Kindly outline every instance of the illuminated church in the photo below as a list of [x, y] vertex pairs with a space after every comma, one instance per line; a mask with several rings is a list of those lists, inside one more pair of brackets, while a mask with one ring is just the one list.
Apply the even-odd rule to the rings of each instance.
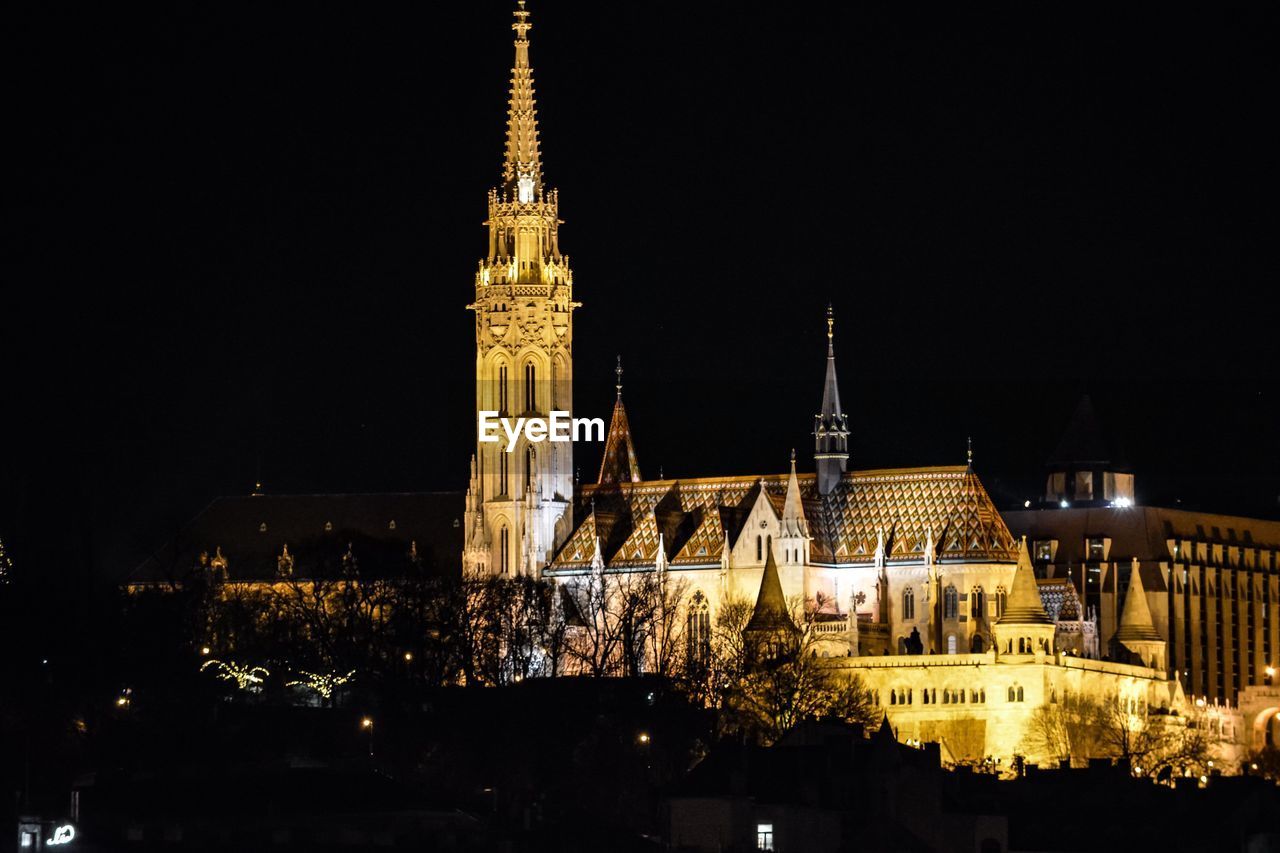
[[[812, 425], [816, 471], [798, 472], [794, 455], [782, 472], [687, 479], [644, 480], [623, 400], [622, 373], [596, 482], [574, 485], [571, 446], [522, 440], [514, 450], [477, 442], [466, 499], [464, 571], [503, 575], [530, 574], [571, 586], [608, 573], [655, 572], [685, 588], [689, 632], [706, 631], [710, 615], [730, 601], [756, 602], [758, 620], [764, 608], [805, 613], [829, 664], [861, 675], [903, 738], [939, 741], [954, 761], [1013, 755], [1021, 749], [1032, 710], [1073, 692], [1169, 710], [1187, 706], [1183, 689], [1166, 675], [1166, 645], [1154, 629], [1140, 584], [1129, 595], [1112, 643], [1113, 659], [1102, 661], [1095, 613], [1087, 611], [1070, 584], [1036, 581], [1025, 543], [1014, 539], [971, 465], [967, 465], [878, 470], [850, 470], [850, 434], [837, 379], [834, 317], [828, 309], [820, 409]], [[515, 41], [502, 184], [489, 192], [488, 253], [478, 266], [475, 283], [477, 409], [530, 417], [572, 407], [573, 278], [558, 240], [558, 194], [544, 185], [529, 50], [530, 15], [521, 2], [515, 14]]]

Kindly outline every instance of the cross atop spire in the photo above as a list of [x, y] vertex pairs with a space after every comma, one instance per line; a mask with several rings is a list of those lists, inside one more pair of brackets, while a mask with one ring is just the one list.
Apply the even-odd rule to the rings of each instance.
[[833, 305], [829, 302], [826, 315], [827, 319], [828, 358], [834, 358], [833, 337], [833, 327], [834, 323], [833, 314]]
[[514, 195], [519, 203], [535, 202], [541, 194], [542, 177], [532, 70], [529, 64], [529, 45], [528, 32], [532, 27], [524, 0], [520, 0], [514, 14], [512, 28], [515, 32], [515, 61], [512, 70], [507, 129], [506, 147], [502, 178], [504, 191]]
[[617, 357], [617, 362], [615, 370], [616, 380], [616, 384], [615, 386], [618, 400], [621, 400], [622, 386], [622, 379], [623, 369], [621, 363], [620, 353]]
[[518, 40], [527, 40], [527, 31], [533, 27], [528, 21], [529, 13], [526, 9], [526, 0], [518, 0], [518, 8], [513, 14], [517, 21], [512, 25], [512, 29], [516, 31]]
[[973, 447], [972, 438], [970, 435], [967, 439], [967, 469], [971, 472], [973, 469]]

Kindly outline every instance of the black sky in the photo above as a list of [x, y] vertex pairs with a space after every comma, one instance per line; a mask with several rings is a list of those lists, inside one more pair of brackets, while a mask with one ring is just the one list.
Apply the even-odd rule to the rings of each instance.
[[[532, 42], [547, 180], [561, 189], [562, 239], [576, 272], [576, 413], [608, 417], [614, 353], [624, 355], [629, 409], [644, 473], [677, 476], [782, 470], [793, 445], [805, 463], [821, 384], [824, 304], [836, 304], [838, 361], [857, 467], [961, 463], [971, 433], [984, 482], [1004, 507], [1034, 495], [1042, 465], [1083, 390], [1123, 439], [1143, 501], [1280, 517], [1275, 286], [1274, 22], [1241, 17], [1124, 16], [1072, 6], [1012, 6], [967, 13], [875, 12], [840, 6], [709, 3], [586, 4], [534, 2]], [[511, 52], [510, 4], [421, 5], [411, 18], [363, 7], [334, 11], [203, 4], [146, 16], [111, 6], [86, 14], [40, 6], [11, 12], [4, 33], [7, 145], [5, 291], [0, 327], [7, 381], [0, 534], [30, 567], [117, 574], [216, 494], [246, 493], [259, 477], [272, 492], [463, 489], [472, 439], [473, 324], [466, 306], [484, 239], [485, 192], [498, 177]], [[599, 463], [596, 447], [579, 449], [584, 477]]]

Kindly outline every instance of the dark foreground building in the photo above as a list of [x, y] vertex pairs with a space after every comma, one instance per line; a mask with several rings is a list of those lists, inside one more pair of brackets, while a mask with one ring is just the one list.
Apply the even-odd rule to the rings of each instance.
[[1213, 777], [1203, 789], [1194, 778], [1175, 789], [1133, 777], [1126, 767], [1102, 761], [1080, 770], [1042, 770], [1028, 766], [1012, 781], [967, 769], [942, 770], [938, 744], [900, 744], [886, 722], [867, 738], [859, 728], [835, 723], [807, 723], [770, 748], [732, 744], [719, 746], [664, 799], [668, 848], [689, 853], [730, 853], [752, 851], [956, 851], [988, 853], [1011, 851], [1280, 851], [1280, 788], [1258, 777]]

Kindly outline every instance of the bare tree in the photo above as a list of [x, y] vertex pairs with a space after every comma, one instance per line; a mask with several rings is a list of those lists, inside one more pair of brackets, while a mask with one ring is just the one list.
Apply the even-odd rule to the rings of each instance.
[[1037, 708], [1032, 714], [1022, 748], [1027, 755], [1042, 756], [1056, 762], [1069, 761], [1075, 766], [1084, 766], [1089, 758], [1100, 755], [1097, 724], [1099, 705], [1087, 697], [1079, 694], [1065, 693], [1061, 696], [1054, 696], [1051, 701]]
[[[872, 695], [860, 676], [837, 671], [817, 655], [816, 608], [805, 608], [803, 602], [791, 602], [793, 617], [802, 627], [794, 631], [774, 635], [768, 648], [754, 649], [745, 638], [738, 644], [726, 643], [725, 648], [733, 657], [724, 671], [726, 677], [721, 717], [726, 728], [739, 731], [766, 743], [774, 742], [804, 719], [831, 718], [866, 724], [873, 722], [875, 717]], [[738, 673], [735, 681], [731, 674], [736, 666]]]

